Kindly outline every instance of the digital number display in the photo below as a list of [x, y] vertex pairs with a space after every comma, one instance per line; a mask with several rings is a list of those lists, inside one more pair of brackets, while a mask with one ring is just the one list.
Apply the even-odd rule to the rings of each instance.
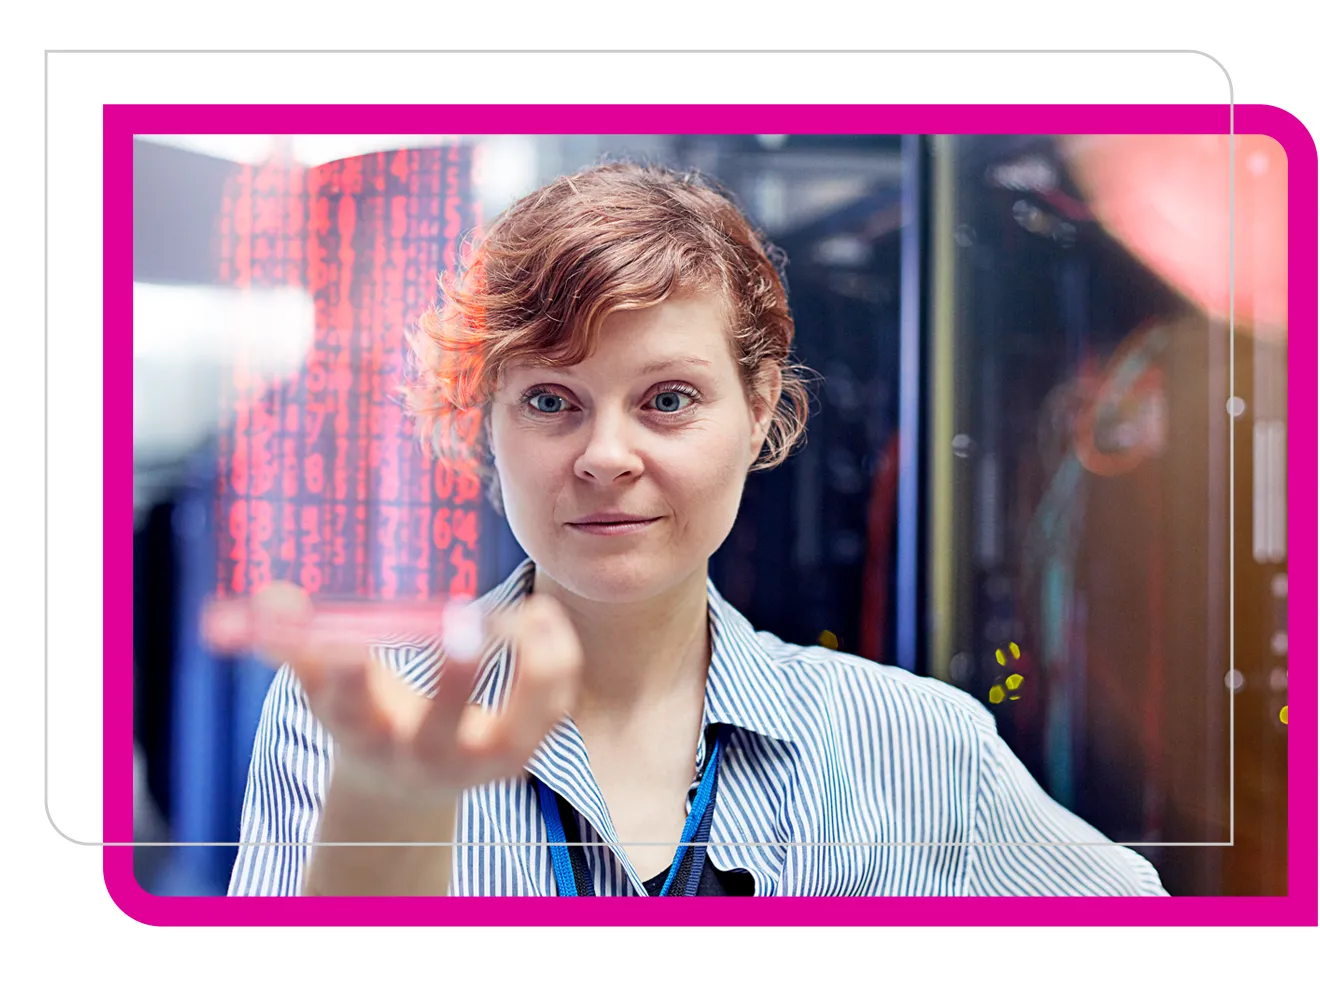
[[219, 436], [218, 524], [220, 529], [217, 597], [247, 594], [273, 580], [289, 580], [313, 594], [396, 600], [454, 595], [476, 596], [480, 485], [476, 477], [437, 462], [420, 447], [399, 399], [407, 349], [404, 335], [434, 299], [438, 272], [454, 268], [462, 236], [480, 223], [471, 187], [471, 148], [451, 147], [373, 153], [312, 168], [275, 162], [242, 170], [227, 188], [217, 231], [220, 280], [236, 289], [305, 286], [314, 302], [315, 329], [312, 347], [296, 378], [264, 379], [240, 358], [225, 405], [233, 419]]

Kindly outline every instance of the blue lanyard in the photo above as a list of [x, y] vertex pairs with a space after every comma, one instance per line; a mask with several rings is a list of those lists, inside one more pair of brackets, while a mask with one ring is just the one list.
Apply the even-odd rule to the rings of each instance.
[[[725, 739], [724, 726], [716, 726], [713, 746], [682, 834], [681, 840], [660, 895], [696, 895], [704, 863], [717, 792], [719, 763]], [[592, 896], [594, 891], [584, 852], [580, 846], [570, 847], [566, 845], [565, 820], [577, 831], [571, 808], [543, 782], [537, 781], [540, 805], [546, 822], [554, 876], [559, 896]], [[676, 890], [676, 882], [689, 851], [691, 856], [680, 892]]]

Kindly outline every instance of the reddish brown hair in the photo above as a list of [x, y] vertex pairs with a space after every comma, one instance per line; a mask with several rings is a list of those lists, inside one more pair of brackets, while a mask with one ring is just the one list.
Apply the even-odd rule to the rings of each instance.
[[794, 327], [781, 274], [783, 255], [760, 236], [727, 193], [706, 177], [657, 166], [620, 162], [603, 164], [557, 180], [517, 201], [497, 218], [482, 239], [465, 247], [461, 272], [440, 276], [441, 304], [428, 311], [410, 336], [415, 372], [403, 393], [423, 443], [441, 459], [479, 473], [492, 486], [492, 500], [500, 507], [484, 426], [489, 402], [505, 367], [516, 360], [574, 366], [590, 355], [604, 319], [615, 310], [653, 306], [676, 294], [718, 290], [724, 297], [732, 347], [750, 400], [777, 370], [782, 380], [781, 396], [762, 451], [752, 470], [781, 464], [804, 434], [809, 409], [808, 371], [789, 359]]

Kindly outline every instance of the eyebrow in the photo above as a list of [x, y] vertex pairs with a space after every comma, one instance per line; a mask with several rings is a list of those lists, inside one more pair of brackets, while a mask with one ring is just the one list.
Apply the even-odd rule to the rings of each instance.
[[655, 361], [642, 367], [639, 371], [639, 375], [649, 375], [659, 371], [675, 367], [695, 365], [709, 367], [712, 363], [708, 360], [694, 356], [683, 356]]
[[[712, 361], [696, 356], [679, 356], [653, 361], [643, 366], [637, 371], [638, 376], [646, 376], [661, 371], [673, 368], [687, 366], [694, 366], [711, 367]], [[572, 370], [572, 366], [566, 369], [558, 365], [539, 363], [525, 363], [517, 367], [523, 367], [530, 371]]]

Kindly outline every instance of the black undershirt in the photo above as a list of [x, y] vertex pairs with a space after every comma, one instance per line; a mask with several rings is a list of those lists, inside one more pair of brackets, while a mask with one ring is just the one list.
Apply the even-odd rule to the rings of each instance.
[[[696, 896], [754, 896], [754, 881], [750, 873], [744, 870], [725, 872], [715, 868], [707, 856], [699, 881]], [[562, 826], [568, 843], [581, 840], [578, 822], [578, 813], [562, 797], [556, 796]], [[585, 853], [578, 847], [570, 849], [570, 860], [574, 869], [574, 877], [579, 887], [590, 885], [591, 877], [586, 865]], [[659, 896], [672, 865], [642, 883], [649, 895], [655, 897]], [[690, 851], [685, 853], [678, 877], [685, 880], [690, 872], [690, 860], [694, 855]]]
[[[750, 873], [741, 870], [725, 872], [713, 867], [708, 858], [703, 868], [697, 891], [697, 896], [754, 896], [754, 882]], [[667, 868], [657, 875], [643, 883], [649, 895], [658, 897], [670, 870]]]

